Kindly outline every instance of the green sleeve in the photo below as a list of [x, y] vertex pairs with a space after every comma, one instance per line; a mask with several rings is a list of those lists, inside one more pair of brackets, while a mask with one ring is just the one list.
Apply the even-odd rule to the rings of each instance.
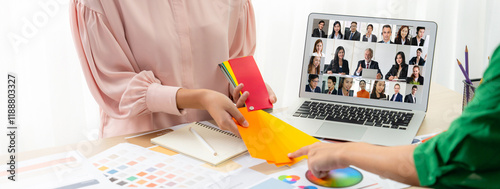
[[491, 62], [483, 77], [483, 83], [476, 89], [474, 98], [465, 109], [460, 117], [453, 121], [448, 130], [420, 145], [414, 150], [414, 156], [415, 164], [419, 179], [421, 185], [439, 188], [445, 187], [456, 188], [468, 187], [479, 188], [496, 188], [500, 186], [500, 47], [495, 50]]

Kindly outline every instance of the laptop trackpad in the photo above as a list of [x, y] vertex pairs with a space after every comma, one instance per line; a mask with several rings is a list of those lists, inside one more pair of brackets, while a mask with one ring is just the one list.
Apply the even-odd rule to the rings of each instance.
[[352, 140], [360, 140], [368, 128], [338, 124], [339, 123], [324, 122], [321, 127], [317, 130], [316, 135], [321, 136], [323, 136], [329, 138], [341, 139]]

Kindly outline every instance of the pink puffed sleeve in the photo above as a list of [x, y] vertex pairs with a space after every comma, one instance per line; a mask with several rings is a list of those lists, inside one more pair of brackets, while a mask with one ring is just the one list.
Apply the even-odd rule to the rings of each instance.
[[230, 42], [232, 41], [229, 47], [229, 55], [230, 59], [245, 56], [253, 55], [255, 51], [256, 45], [256, 36], [255, 19], [254, 12], [252, 4], [250, 0], [243, 0], [247, 1], [240, 6], [241, 11], [236, 11], [240, 14], [238, 17], [237, 24], [233, 27], [235, 32], [230, 32]]
[[[70, 5], [70, 15], [71, 27], [77, 51], [79, 55], [83, 72], [92, 95], [105, 113], [114, 118], [122, 119], [155, 112], [163, 112], [176, 115], [180, 115], [185, 112], [179, 111], [176, 105], [176, 94], [179, 87], [164, 86], [154, 75], [152, 71], [140, 70], [136, 63], [122, 31], [117, 31], [110, 27], [110, 22], [103, 13], [98, 10], [91, 9], [78, 0], [73, 0]], [[114, 20], [111, 22], [118, 22], [121, 20]]]

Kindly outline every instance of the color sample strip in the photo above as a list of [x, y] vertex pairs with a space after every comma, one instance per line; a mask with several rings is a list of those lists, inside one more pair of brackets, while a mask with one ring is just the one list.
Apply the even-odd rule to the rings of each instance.
[[240, 58], [232, 59], [228, 61], [230, 65], [230, 69], [233, 73], [232, 75], [237, 84], [242, 82], [244, 85], [241, 91], [242, 93], [248, 91], [251, 95], [246, 99], [245, 103], [249, 111], [259, 110], [263, 109], [272, 108], [273, 106], [270, 101], [268, 91], [258, 67], [252, 55]]
[[[67, 157], [69, 158], [65, 158], [53, 160], [36, 164], [19, 168], [17, 170], [17, 174], [38, 169], [47, 168], [47, 167], [56, 166], [54, 165], [69, 163], [77, 161], [76, 158], [72, 157]], [[2, 171], [1, 173], [0, 171], [0, 177], [6, 176], [7, 174], [11, 174], [10, 173], [6, 171]]]

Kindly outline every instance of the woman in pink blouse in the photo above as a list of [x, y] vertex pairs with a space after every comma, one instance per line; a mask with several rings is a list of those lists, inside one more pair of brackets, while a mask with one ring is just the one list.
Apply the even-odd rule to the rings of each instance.
[[[177, 0], [155, 1], [84, 0], [72, 0], [70, 5], [71, 27], [85, 78], [93, 96], [100, 106], [101, 111], [101, 126], [100, 137], [108, 137], [158, 129], [195, 121], [214, 119], [221, 128], [238, 134], [236, 125], [230, 118], [234, 117], [241, 125], [249, 125], [235, 107], [243, 105], [245, 99], [251, 94], [245, 93], [239, 97], [242, 86], [232, 89], [217, 65], [226, 60], [244, 56], [253, 55], [256, 46], [254, 13], [250, 0], [233, 0], [189, 1]], [[276, 101], [276, 97], [268, 85], [268, 90], [272, 104]]]

